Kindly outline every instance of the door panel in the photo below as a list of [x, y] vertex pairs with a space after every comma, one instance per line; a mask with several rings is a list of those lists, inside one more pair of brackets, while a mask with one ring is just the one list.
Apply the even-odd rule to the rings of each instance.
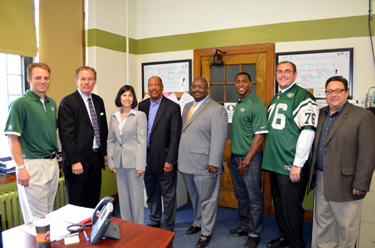
[[[262, 100], [265, 105], [271, 100], [274, 94], [274, 68], [275, 48], [274, 44], [264, 44], [260, 45], [254, 45], [231, 47], [225, 47], [217, 48], [227, 53], [222, 56], [223, 66], [211, 67], [211, 62], [215, 53], [216, 48], [204, 49], [194, 50], [194, 77], [201, 76], [207, 79], [210, 85], [209, 94], [216, 97], [219, 103], [229, 102], [233, 102], [234, 99], [238, 100], [238, 92], [234, 89], [235, 76], [238, 72], [243, 71], [249, 72], [252, 77], [253, 84], [252, 91]], [[230, 155], [231, 135], [232, 134], [228, 133], [228, 140], [226, 144], [223, 158], [225, 166], [225, 173], [222, 173], [219, 201], [219, 205], [234, 208], [238, 208], [238, 203], [235, 197], [230, 171], [226, 161]], [[263, 172], [262, 178], [263, 182], [262, 190], [264, 197], [265, 211], [266, 215], [271, 213], [271, 192], [268, 172]], [[231, 131], [231, 124], [229, 124], [228, 131]], [[235, 68], [239, 69], [236, 73]], [[212, 75], [213, 71], [216, 75]]]

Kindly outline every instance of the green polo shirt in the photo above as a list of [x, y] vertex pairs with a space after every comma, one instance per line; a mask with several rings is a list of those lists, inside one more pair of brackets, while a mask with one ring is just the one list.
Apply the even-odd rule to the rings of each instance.
[[[236, 155], [247, 155], [249, 151], [251, 144], [254, 140], [255, 134], [259, 134], [266, 133], [267, 119], [267, 111], [265, 106], [263, 102], [252, 92], [243, 99], [238, 101], [235, 108], [232, 121], [232, 133], [231, 152]], [[260, 147], [258, 152], [261, 152], [261, 147]]]
[[58, 151], [57, 144], [56, 130], [57, 130], [56, 110], [57, 110], [55, 101], [47, 96], [44, 101], [44, 106], [40, 99], [40, 97], [31, 91], [28, 90], [24, 95], [14, 101], [10, 106], [7, 120], [4, 132], [5, 135], [12, 134], [19, 136], [19, 140], [22, 150], [23, 157], [31, 159], [42, 158], [48, 156], [53, 152]]

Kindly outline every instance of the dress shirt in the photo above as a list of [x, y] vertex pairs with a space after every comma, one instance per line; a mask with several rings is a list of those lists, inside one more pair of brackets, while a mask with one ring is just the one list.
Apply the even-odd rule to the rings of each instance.
[[135, 109], [131, 109], [128, 115], [127, 115], [122, 119], [124, 120], [121, 120], [121, 116], [122, 108], [119, 108], [121, 109], [113, 114], [116, 118], [118, 122], [118, 128], [120, 139], [122, 138], [122, 130], [125, 123], [128, 117], [128, 116], [132, 115], [136, 115], [137, 111]]
[[[89, 97], [84, 94], [78, 89], [78, 91], [80, 94], [82, 98], [84, 103], [85, 103], [86, 109], [91, 122], [92, 123], [91, 115], [88, 103], [88, 99], [90, 98], [92, 99], [91, 94], [90, 92], [90, 97]], [[93, 141], [93, 149], [98, 149], [99, 147], [95, 139], [95, 135]], [[93, 108], [95, 112], [95, 108], [93, 100], [92, 100], [91, 100], [93, 107]], [[96, 114], [98, 119], [98, 123], [99, 121], [99, 119], [97, 114]]]
[[197, 105], [196, 105], [194, 110], [191, 116], [190, 115], [190, 120], [194, 114], [201, 105], [208, 97], [208, 94], [205, 98], [198, 102], [194, 101], [190, 109], [189, 108], [189, 112], [192, 107], [193, 107], [194, 103], [197, 103]]
[[[308, 158], [315, 136], [315, 131], [310, 129], [306, 129], [302, 130], [298, 138], [296, 146], [296, 151], [295, 158], [293, 164], [297, 167], [303, 167], [305, 163]], [[280, 90], [282, 94], [283, 93], [287, 90], [291, 88], [295, 83], [291, 84], [288, 88]]]
[[331, 129], [338, 117], [341, 113], [346, 105], [346, 102], [339, 110], [334, 113], [335, 114], [330, 115], [330, 109], [328, 105], [324, 111], [325, 117], [324, 121], [322, 125], [319, 141], [319, 143], [317, 149], [316, 161], [316, 165], [315, 165], [317, 170], [323, 171], [323, 154], [324, 146], [325, 144]]
[[162, 99], [163, 99], [163, 95], [159, 100], [154, 103], [153, 104], [151, 97], [150, 100], [150, 106], [148, 122], [147, 137], [147, 147], [150, 148], [150, 135], [153, 125], [156, 115]]

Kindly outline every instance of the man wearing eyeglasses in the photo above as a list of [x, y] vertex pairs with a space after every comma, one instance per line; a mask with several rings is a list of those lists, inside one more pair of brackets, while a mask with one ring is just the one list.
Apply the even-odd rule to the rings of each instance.
[[284, 61], [277, 64], [276, 79], [280, 90], [274, 97], [268, 105], [268, 125], [267, 123], [268, 134], [266, 134], [263, 163], [261, 168], [270, 171], [271, 187], [275, 209], [277, 223], [279, 228], [279, 238], [278, 238], [267, 243], [267, 247], [282, 247], [301, 248], [306, 246], [306, 242], [303, 241], [303, 229], [304, 211], [302, 204], [305, 194], [309, 171], [309, 166], [307, 162], [312, 144], [314, 139], [318, 118], [318, 108], [314, 96], [308, 91], [302, 88], [295, 83], [297, 75], [296, 67], [292, 62]]
[[179, 149], [178, 164], [178, 169], [182, 174], [191, 199], [195, 219], [192, 226], [185, 232], [188, 234], [194, 234], [201, 231], [201, 235], [195, 248], [207, 247], [215, 230], [218, 207], [219, 194], [223, 160], [223, 156], [227, 135], [227, 128], [228, 118], [227, 113], [224, 107], [216, 102], [208, 96], [208, 84], [206, 79], [201, 77], [196, 77], [192, 84], [192, 94], [194, 101], [187, 104], [184, 108], [182, 116], [182, 132]]
[[325, 86], [327, 107], [320, 110], [319, 120], [313, 149], [308, 192], [315, 188], [315, 215], [317, 224], [316, 239], [316, 247], [355, 247], [357, 234], [359, 226], [362, 200], [369, 188], [375, 165], [375, 118], [372, 112], [350, 104], [347, 100], [349, 92], [347, 80], [340, 76], [328, 78]]

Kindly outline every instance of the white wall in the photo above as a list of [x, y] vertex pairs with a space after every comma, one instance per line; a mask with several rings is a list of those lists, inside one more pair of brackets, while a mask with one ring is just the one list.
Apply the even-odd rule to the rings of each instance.
[[364, 15], [368, 14], [368, 0], [285, 0], [281, 1], [277, 0], [210, 0], [191, 0], [187, 1], [181, 0], [137, 0], [137, 34], [136, 39], [142, 39], [146, 38], [208, 31], [261, 25], [279, 23], [300, 21], [332, 18]]

